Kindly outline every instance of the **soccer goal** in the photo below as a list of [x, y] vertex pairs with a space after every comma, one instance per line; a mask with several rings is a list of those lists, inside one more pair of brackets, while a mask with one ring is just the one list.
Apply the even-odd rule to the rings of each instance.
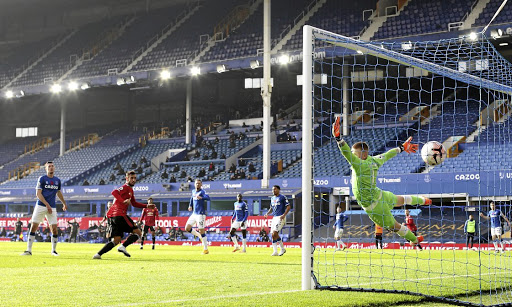
[[[501, 56], [483, 33], [435, 41], [365, 42], [308, 26], [303, 28], [303, 137], [302, 184], [303, 192], [302, 225], [302, 289], [309, 289], [403, 293], [428, 297], [435, 300], [471, 306], [510, 305], [512, 301], [512, 255], [509, 224], [501, 216], [500, 240], [488, 221], [491, 202], [510, 221], [512, 190], [512, 104], [512, 65]], [[375, 224], [356, 202], [351, 186], [351, 170], [331, 134], [331, 127], [337, 116], [341, 116], [343, 138], [350, 146], [358, 141], [368, 143], [370, 156], [378, 155], [403, 144], [410, 136], [420, 149], [429, 141], [442, 142], [445, 152], [444, 161], [438, 165], [426, 165], [419, 153], [399, 153], [379, 167], [378, 176], [372, 179], [380, 189], [399, 195], [425, 196], [432, 200], [432, 205], [395, 207], [391, 212], [398, 223], [406, 223], [406, 212], [414, 221], [418, 237], [423, 235], [422, 250], [411, 245], [392, 231], [383, 229], [382, 244], [377, 248]], [[334, 239], [336, 211], [338, 206], [346, 217], [340, 247]], [[471, 214], [474, 223], [466, 224]]]

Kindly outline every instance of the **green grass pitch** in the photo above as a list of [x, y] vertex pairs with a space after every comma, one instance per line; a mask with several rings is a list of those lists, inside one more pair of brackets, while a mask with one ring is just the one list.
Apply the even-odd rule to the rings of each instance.
[[[288, 249], [284, 257], [270, 257], [271, 248], [249, 248], [247, 254], [232, 253], [230, 248], [211, 246], [209, 255], [202, 255], [200, 247], [172, 246], [158, 246], [152, 251], [147, 244], [144, 250], [140, 250], [138, 243], [127, 248], [133, 257], [127, 258], [115, 250], [104, 255], [102, 260], [93, 260], [92, 256], [102, 247], [98, 244], [78, 244], [58, 243], [59, 257], [50, 256], [50, 243], [35, 243], [32, 257], [19, 256], [25, 249], [26, 243], [0, 242], [0, 273], [2, 277], [1, 306], [143, 306], [147, 305], [168, 306], [387, 306], [399, 304], [403, 306], [442, 306], [446, 304], [432, 303], [426, 298], [401, 294], [334, 291], [301, 291], [301, 254], [299, 249]], [[371, 269], [373, 280], [362, 276], [367, 273], [361, 263], [377, 263], [377, 256], [387, 265], [404, 263], [406, 256], [404, 251], [394, 251], [395, 256], [352, 250], [341, 253], [325, 252], [325, 259], [334, 259], [337, 272], [335, 276], [330, 273], [325, 274], [326, 279], [337, 278], [339, 285], [347, 278], [359, 278], [358, 283], [363, 284], [378, 280], [378, 271], [385, 271], [381, 268]], [[439, 252], [425, 252], [419, 257], [432, 258], [441, 256]], [[424, 260], [415, 259], [413, 263], [421, 267]], [[432, 269], [436, 271], [436, 261], [430, 261]], [[478, 252], [466, 256], [477, 259]], [[412, 280], [410, 287], [419, 287]], [[466, 251], [459, 251], [459, 255], [467, 255]], [[324, 260], [317, 254], [319, 262]], [[394, 274], [400, 274], [398, 268]]]

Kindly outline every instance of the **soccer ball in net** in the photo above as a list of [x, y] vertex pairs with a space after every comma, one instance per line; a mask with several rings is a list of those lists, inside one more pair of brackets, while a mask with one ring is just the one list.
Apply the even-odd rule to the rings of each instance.
[[438, 165], [442, 163], [446, 156], [446, 151], [444, 147], [440, 142], [435, 141], [432, 141], [428, 142], [422, 147], [421, 154], [423, 161], [428, 165], [433, 166]]

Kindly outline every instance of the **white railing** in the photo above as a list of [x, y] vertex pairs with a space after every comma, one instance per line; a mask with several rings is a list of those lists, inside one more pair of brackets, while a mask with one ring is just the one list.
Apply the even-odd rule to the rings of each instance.
[[[367, 10], [363, 10], [362, 16], [363, 20], [364, 21], [368, 19], [374, 14], [374, 10], [372, 9], [365, 9]], [[369, 18], [365, 18], [365, 17], [368, 12], [371, 14], [367, 17]]]
[[107, 70], [107, 74], [108, 76], [117, 75], [118, 73], [118, 69], [116, 68], [112, 68]]
[[45, 77], [43, 80], [43, 84], [52, 83], [53, 83], [53, 77]]
[[176, 67], [186, 66], [187, 64], [187, 59], [179, 59], [181, 60], [176, 60]]
[[475, 0], [471, 6], [469, 11], [462, 17], [461, 21], [465, 21], [469, 16], [469, 14], [473, 11], [477, 4], [478, 4], [479, 0]]
[[457, 30], [462, 27], [463, 23], [462, 21], [458, 22], [454, 22], [448, 23], [448, 31]]
[[294, 18], [293, 23], [294, 24], [289, 24], [286, 28], [282, 30], [278, 37], [272, 40], [272, 46], [274, 46], [282, 40], [284, 36], [285, 36], [290, 32], [292, 28], [296, 26], [304, 17], [306, 15], [310, 12], [317, 3], [321, 1], [322, 0], [313, 0], [306, 8], [306, 9], [302, 11]]
[[[390, 6], [385, 8], [385, 16], [394, 16], [398, 15], [398, 7], [396, 6]], [[389, 13], [390, 12], [392, 13]]]

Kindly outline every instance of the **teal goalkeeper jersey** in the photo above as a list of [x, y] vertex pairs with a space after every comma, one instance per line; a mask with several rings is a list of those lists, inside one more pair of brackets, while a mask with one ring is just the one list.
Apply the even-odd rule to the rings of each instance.
[[381, 190], [376, 185], [378, 169], [388, 160], [394, 157], [398, 154], [398, 150], [394, 148], [383, 154], [375, 156], [368, 156], [367, 160], [362, 160], [352, 153], [350, 147], [344, 142], [340, 150], [343, 155], [351, 166], [352, 174], [352, 191], [358, 202], [363, 208], [369, 206], [380, 198]]

